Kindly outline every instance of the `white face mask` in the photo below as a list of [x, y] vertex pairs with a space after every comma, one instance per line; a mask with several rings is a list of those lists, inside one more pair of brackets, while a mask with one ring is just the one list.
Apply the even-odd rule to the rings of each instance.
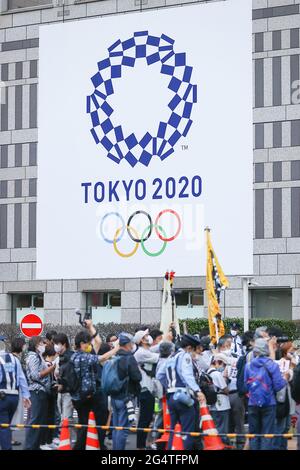
[[63, 346], [60, 344], [54, 344], [54, 349], [56, 353], [60, 353], [62, 350]]
[[235, 330], [231, 330], [230, 332], [231, 336], [235, 337], [236, 335], [237, 337], [237, 331]]
[[223, 351], [221, 352], [228, 356], [232, 355], [231, 354], [231, 350], [230, 349], [226, 349]]
[[37, 349], [40, 354], [43, 354], [45, 352], [45, 348], [46, 348], [44, 344], [40, 344], [37, 348]]
[[153, 339], [150, 335], [146, 338], [147, 344], [151, 346], [153, 343]]

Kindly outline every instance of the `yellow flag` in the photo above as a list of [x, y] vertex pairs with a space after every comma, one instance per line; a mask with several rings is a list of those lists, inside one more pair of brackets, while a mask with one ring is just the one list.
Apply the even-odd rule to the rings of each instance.
[[225, 334], [225, 328], [221, 316], [220, 305], [219, 307], [221, 290], [226, 288], [229, 284], [227, 279], [224, 274], [213, 249], [210, 236], [210, 230], [206, 228], [207, 238], [207, 268], [206, 283], [208, 306], [208, 318], [211, 341], [214, 343], [218, 341], [220, 337]]

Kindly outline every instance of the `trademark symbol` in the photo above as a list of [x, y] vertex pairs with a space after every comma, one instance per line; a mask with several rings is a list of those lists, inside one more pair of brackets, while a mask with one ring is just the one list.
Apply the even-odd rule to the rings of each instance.
[[189, 150], [187, 149], [189, 148], [188, 145], [181, 145], [182, 152], [183, 151]]

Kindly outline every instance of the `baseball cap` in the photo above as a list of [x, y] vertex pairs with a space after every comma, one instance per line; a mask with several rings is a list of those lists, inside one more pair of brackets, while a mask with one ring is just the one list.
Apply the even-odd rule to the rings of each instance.
[[197, 346], [201, 345], [201, 341], [196, 336], [189, 334], [184, 334], [182, 337], [182, 341], [183, 341], [189, 345], [193, 347], [197, 347]]
[[238, 330], [240, 329], [240, 325], [238, 323], [234, 322], [230, 324], [230, 328], [233, 330]]
[[124, 346], [129, 343], [132, 342], [133, 342], [133, 336], [130, 334], [125, 332], [121, 332], [119, 335], [118, 340], [119, 338], [119, 344], [120, 346]]
[[145, 329], [147, 330], [140, 330], [136, 332], [133, 338], [133, 342], [136, 344], [139, 344], [143, 338], [145, 336], [149, 334], [149, 329]]
[[1, 335], [0, 336], [0, 341], [5, 341], [7, 338], [5, 336]]
[[225, 354], [221, 353], [218, 353], [213, 355], [213, 359], [218, 361], [222, 361], [223, 363], [227, 365], [231, 365], [232, 363], [232, 358], [231, 358]]

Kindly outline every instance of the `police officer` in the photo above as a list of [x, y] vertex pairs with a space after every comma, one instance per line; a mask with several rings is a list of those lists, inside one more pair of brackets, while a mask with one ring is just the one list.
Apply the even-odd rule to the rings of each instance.
[[[177, 423], [180, 423], [182, 432], [189, 432], [199, 431], [199, 429], [195, 429], [198, 422], [199, 409], [198, 405], [205, 402], [205, 397], [196, 381], [193, 366], [193, 359], [201, 352], [201, 344], [199, 339], [189, 334], [184, 334], [181, 340], [179, 348], [173, 356], [167, 360], [166, 368], [156, 376], [161, 381], [167, 380], [167, 400], [171, 421], [171, 428], [173, 431]], [[186, 435], [183, 440], [185, 450], [189, 450], [193, 449], [194, 441], [193, 437]], [[168, 450], [172, 449], [173, 435], [171, 432], [168, 444]]]
[[[19, 360], [12, 353], [6, 353], [5, 350], [4, 337], [0, 335], [0, 423], [10, 424], [18, 405], [19, 397], [19, 389], [21, 389], [24, 406], [28, 408], [31, 404], [30, 399], [30, 394], [25, 376]], [[4, 450], [11, 450], [12, 437], [10, 428], [0, 429], [0, 447]]]
[[243, 353], [243, 348], [241, 336], [239, 335], [240, 329], [239, 325], [235, 322], [230, 325], [230, 334], [232, 338], [231, 351], [234, 357], [239, 357], [244, 354]]

